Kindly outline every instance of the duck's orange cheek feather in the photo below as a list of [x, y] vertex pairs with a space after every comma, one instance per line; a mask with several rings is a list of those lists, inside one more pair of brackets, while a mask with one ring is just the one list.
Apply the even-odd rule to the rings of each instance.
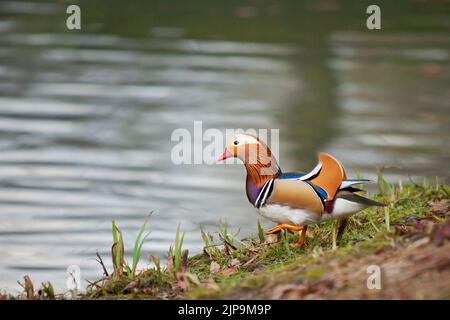
[[245, 163], [255, 164], [256, 162], [256, 154], [252, 155], [250, 151], [251, 148], [247, 145], [242, 145], [244, 146], [240, 146], [234, 149], [234, 153], [236, 157], [240, 159]]

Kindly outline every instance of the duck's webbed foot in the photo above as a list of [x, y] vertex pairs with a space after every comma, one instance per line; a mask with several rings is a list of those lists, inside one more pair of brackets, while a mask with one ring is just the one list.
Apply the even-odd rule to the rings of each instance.
[[305, 226], [303, 226], [300, 232], [299, 236], [299, 240], [295, 243], [291, 244], [291, 247], [294, 248], [298, 248], [302, 246], [304, 244], [306, 236], [307, 226], [306, 224]]
[[295, 232], [303, 230], [304, 227], [302, 226], [295, 226], [287, 224], [280, 224], [263, 232], [265, 232], [265, 234], [274, 234], [279, 232], [282, 230], [288, 230], [292, 232]]
[[293, 232], [299, 232], [299, 240], [295, 243], [291, 244], [291, 247], [295, 248], [299, 248], [300, 247], [304, 244], [307, 227], [308, 226], [297, 226], [286, 224], [280, 224], [263, 232], [266, 232], [264, 233], [269, 235], [271, 234], [275, 234], [283, 230], [287, 230]]

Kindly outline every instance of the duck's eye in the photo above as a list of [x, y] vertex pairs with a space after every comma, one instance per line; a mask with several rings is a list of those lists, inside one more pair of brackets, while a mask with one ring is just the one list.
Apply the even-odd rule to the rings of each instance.
[[236, 146], [239, 144], [239, 140], [238, 142], [237, 140], [232, 143]]

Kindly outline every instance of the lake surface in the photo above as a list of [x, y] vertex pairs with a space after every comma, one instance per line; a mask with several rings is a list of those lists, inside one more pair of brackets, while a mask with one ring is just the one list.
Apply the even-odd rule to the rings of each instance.
[[[162, 18], [146, 25], [146, 16], [131, 8], [125, 11], [129, 20], [117, 20], [120, 5], [113, 0], [111, 15], [94, 14], [103, 11], [86, 3], [87, 23], [81, 32], [65, 30], [65, 7], [59, 3], [19, 2], [0, 2], [0, 288], [14, 293], [21, 289], [16, 282], [28, 273], [36, 284], [50, 279], [60, 292], [65, 290], [66, 267], [79, 264], [83, 279], [94, 279], [102, 273], [94, 258], [98, 250], [110, 267], [111, 220], [115, 219], [123, 234], [129, 251], [146, 214], [153, 211], [150, 223], [151, 235], [145, 244], [141, 267], [148, 265], [148, 254], [165, 256], [179, 223], [186, 233], [185, 246], [194, 254], [202, 249], [199, 224], [214, 234], [222, 221], [227, 223], [231, 232], [243, 237], [255, 233], [258, 216], [247, 201], [244, 190], [244, 168], [240, 165], [174, 165], [171, 161], [171, 133], [178, 128], [193, 130], [194, 121], [202, 120], [204, 129], [263, 128], [280, 130], [280, 165], [287, 170], [308, 170], [314, 166], [318, 150], [330, 152], [342, 161], [350, 176], [359, 174], [366, 178], [375, 178], [377, 166], [391, 182], [450, 177], [450, 89], [450, 33], [444, 19], [433, 21], [417, 13], [421, 28], [410, 31], [407, 24], [386, 32], [369, 32], [363, 28], [340, 28], [333, 25], [327, 31], [320, 31], [320, 42], [306, 30], [300, 32], [304, 37], [286, 36], [287, 30], [279, 30], [280, 22], [287, 10], [284, 6], [233, 8], [221, 21], [229, 32], [217, 33], [217, 25], [209, 27], [210, 20], [180, 21]], [[248, 20], [259, 22], [274, 33], [259, 34]], [[234, 21], [245, 20], [242, 34], [233, 29]], [[123, 29], [134, 21], [141, 33]], [[311, 9], [321, 22], [324, 8]], [[275, 17], [267, 22], [263, 13]]]

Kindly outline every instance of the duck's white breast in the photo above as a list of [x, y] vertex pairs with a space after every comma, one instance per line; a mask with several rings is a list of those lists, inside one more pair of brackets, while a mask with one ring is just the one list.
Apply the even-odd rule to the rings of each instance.
[[259, 209], [259, 213], [266, 218], [276, 223], [281, 224], [283, 223], [292, 225], [301, 226], [319, 222], [320, 220], [320, 215], [311, 211], [303, 209], [295, 209], [290, 207], [277, 204], [269, 204], [264, 206]]

